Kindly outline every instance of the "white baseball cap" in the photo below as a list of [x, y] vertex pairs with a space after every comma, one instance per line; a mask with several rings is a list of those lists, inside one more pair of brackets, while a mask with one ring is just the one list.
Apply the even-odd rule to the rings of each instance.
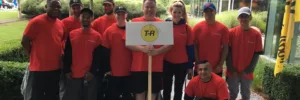
[[243, 7], [239, 9], [238, 12], [238, 16], [240, 16], [242, 14], [246, 14], [250, 16], [251, 16], [251, 10], [247, 7]]

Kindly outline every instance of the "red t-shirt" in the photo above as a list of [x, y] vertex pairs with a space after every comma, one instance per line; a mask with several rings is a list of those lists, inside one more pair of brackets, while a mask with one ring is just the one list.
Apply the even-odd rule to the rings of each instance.
[[[239, 26], [236, 27], [231, 29], [230, 31], [229, 40], [230, 40], [229, 45], [231, 47], [232, 53], [232, 64], [236, 71], [239, 72], [243, 72], [250, 64], [254, 53], [263, 51], [262, 44], [262, 38], [260, 33], [254, 29], [252, 27], [249, 31], [245, 31]], [[244, 78], [253, 80], [253, 73], [249, 74]], [[229, 77], [233, 75], [227, 71], [226, 75]]]
[[[148, 54], [146, 54], [142, 52], [132, 52], [132, 56], [133, 56], [132, 62], [131, 71], [136, 72], [144, 71], [148, 71]], [[152, 56], [152, 72], [163, 72], [163, 64], [164, 54], [158, 54], [160, 55]], [[140, 18], [136, 18], [132, 19], [132, 22], [144, 22], [146, 21], [144, 17], [138, 17]], [[159, 22], [163, 21], [162, 20], [158, 18], [154, 18], [156, 19], [153, 21]], [[162, 46], [160, 45], [154, 45], [154, 48], [159, 48]]]
[[24, 35], [29, 37], [33, 40], [31, 42], [30, 61], [30, 71], [49, 71], [56, 70], [60, 69], [61, 65], [62, 45], [64, 30], [62, 22], [58, 19], [52, 19], [45, 14], [40, 14], [42, 15], [37, 16], [30, 21], [27, 26], [24, 32]]
[[218, 100], [222, 100], [229, 99], [230, 97], [228, 91], [227, 85], [224, 79], [223, 79], [219, 76], [213, 73], [212, 72], [212, 77], [210, 81], [205, 83], [206, 82], [202, 82], [199, 75], [191, 79], [191, 80], [188, 84], [188, 85], [185, 90], [185, 92], [188, 96], [192, 97], [203, 98], [209, 98]]
[[86, 72], [87, 72], [90, 70], [92, 62], [93, 56], [93, 50], [101, 44], [101, 35], [97, 32], [91, 28], [89, 30], [85, 31], [84, 32], [82, 28], [78, 28], [80, 29], [76, 29], [70, 32], [70, 40], [72, 48], [72, 65], [71, 67], [73, 78], [81, 78], [85, 76]]
[[105, 15], [103, 16], [102, 16], [94, 20], [92, 24], [92, 28], [98, 32], [102, 35], [103, 35], [103, 32], [110, 26], [114, 23], [116, 23], [116, 18], [115, 17], [111, 19], [110, 19]]
[[80, 21], [79, 20], [75, 20], [74, 16], [69, 16], [71, 17], [68, 17], [62, 20], [63, 25], [64, 23], [65, 33], [65, 38], [66, 40], [68, 36], [71, 31], [75, 29], [81, 28], [81, 26], [82, 26]]
[[102, 44], [103, 46], [110, 49], [111, 51], [110, 57], [110, 61], [112, 76], [129, 76], [130, 74], [130, 69], [132, 61], [132, 54], [130, 50], [125, 46], [125, 39], [123, 38], [126, 34], [125, 33], [125, 29], [122, 29], [117, 26], [117, 24], [113, 24], [104, 32], [102, 40], [103, 41]]
[[170, 51], [167, 52], [165, 56], [165, 60], [171, 63], [176, 64], [184, 63], [188, 62], [188, 57], [186, 47], [188, 45], [192, 45], [194, 41], [192, 34], [192, 30], [190, 26], [186, 24], [182, 24], [180, 25], [173, 25], [173, 32], [174, 40], [174, 44], [170, 50]]
[[198, 52], [198, 56], [199, 60], [208, 60], [212, 67], [212, 69], [215, 69], [219, 63], [221, 59], [222, 51], [222, 46], [228, 44], [229, 40], [229, 35], [228, 37], [229, 32], [227, 27], [221, 23], [219, 22], [214, 23], [216, 24], [210, 25], [205, 22], [207, 21], [202, 21], [194, 26], [193, 31], [195, 38], [195, 42], [197, 43], [198, 49], [197, 47]]

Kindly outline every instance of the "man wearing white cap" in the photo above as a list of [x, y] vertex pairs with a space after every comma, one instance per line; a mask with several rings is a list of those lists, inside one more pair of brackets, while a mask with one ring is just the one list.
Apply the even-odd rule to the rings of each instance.
[[244, 7], [238, 10], [238, 20], [240, 24], [240, 25], [234, 28], [230, 29], [229, 40], [229, 52], [227, 58], [226, 65], [227, 63], [227, 70], [226, 75], [227, 77], [226, 82], [227, 80], [230, 96], [230, 100], [235, 100], [237, 97], [238, 92], [239, 94], [239, 87], [240, 87], [242, 98], [242, 100], [250, 100], [250, 89], [253, 79], [253, 73], [260, 54], [263, 54], [262, 41], [261, 34], [250, 26], [249, 22], [251, 21], [252, 17], [250, 9], [248, 7]]

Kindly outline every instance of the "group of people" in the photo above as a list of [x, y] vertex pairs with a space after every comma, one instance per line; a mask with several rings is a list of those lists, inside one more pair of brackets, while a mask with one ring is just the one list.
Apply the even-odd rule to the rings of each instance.
[[[256, 30], [250, 27], [249, 23], [252, 18], [250, 9], [246, 7], [241, 8], [238, 13], [238, 19], [240, 25], [229, 30], [226, 26], [215, 20], [216, 9], [213, 3], [206, 3], [203, 8], [203, 13], [205, 20], [198, 23], [193, 28], [188, 25], [188, 18], [184, 2], [181, 0], [177, 0], [173, 2], [168, 11], [172, 16], [164, 21], [173, 21], [174, 45], [161, 45], [147, 46], [143, 45], [131, 46], [125, 46], [126, 36], [126, 20], [129, 13], [125, 7], [121, 6], [116, 6], [113, 0], [104, 0], [103, 5], [106, 14], [94, 20], [94, 14], [92, 10], [88, 8], [84, 8], [80, 0], [70, 0], [71, 16], [62, 20], [59, 20], [61, 4], [59, 0], [47, 0], [46, 13], [31, 19], [26, 28], [21, 43], [26, 52], [30, 55], [30, 62], [29, 69], [32, 76], [32, 87], [31, 100], [100, 100], [104, 99], [109, 100], [146, 100], [148, 87], [148, 55], [153, 56], [152, 65], [152, 96], [152, 100], [156, 100], [161, 90], [163, 90], [163, 100], [171, 100], [172, 83], [174, 78], [174, 100], [211, 100], [235, 100], [240, 89], [243, 100], [250, 100], [250, 88], [253, 77], [253, 72], [259, 55], [263, 53], [261, 34]], [[156, 17], [156, 0], [143, 0], [143, 16], [132, 19], [132, 22], [162, 22], [163, 20]], [[192, 78], [183, 92], [183, 85], [187, 74]], [[223, 72], [223, 67], [225, 60], [227, 65], [226, 76], [226, 81], [222, 78]], [[103, 79], [108, 79], [108, 84], [102, 85]], [[63, 84], [58, 84], [64, 80]]]

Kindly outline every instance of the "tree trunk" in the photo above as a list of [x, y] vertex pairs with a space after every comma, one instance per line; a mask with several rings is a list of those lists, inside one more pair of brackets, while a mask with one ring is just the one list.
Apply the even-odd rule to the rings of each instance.
[[93, 1], [94, 0], [90, 0], [90, 5], [89, 6], [92, 11], [93, 11], [93, 4], [94, 6]]
[[18, 0], [18, 18], [21, 18], [21, 6], [20, 1], [22, 0]]

